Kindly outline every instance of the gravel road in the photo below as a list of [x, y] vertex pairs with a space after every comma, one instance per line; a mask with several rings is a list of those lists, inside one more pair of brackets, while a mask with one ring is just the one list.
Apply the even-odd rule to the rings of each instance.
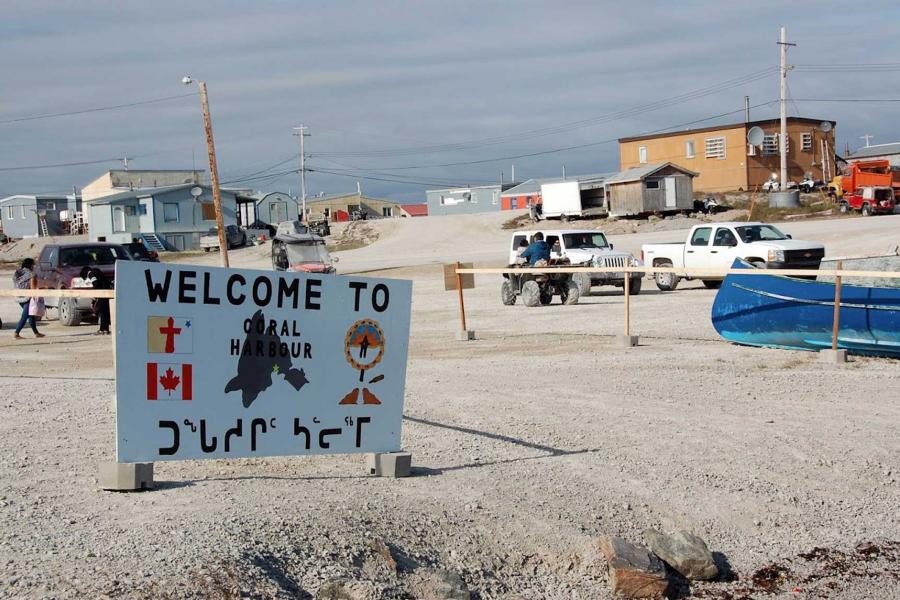
[[[810, 353], [740, 347], [721, 341], [712, 328], [708, 314], [715, 292], [689, 283], [666, 295], [648, 287], [632, 301], [632, 328], [642, 345], [626, 350], [613, 345], [622, 323], [621, 293], [602, 288], [576, 306], [502, 307], [499, 301], [499, 276], [477, 277], [477, 288], [467, 293], [468, 318], [479, 339], [465, 343], [453, 341], [458, 316], [454, 293], [445, 292], [436, 266], [418, 266], [384, 272], [415, 281], [403, 445], [413, 455], [414, 477], [398, 480], [366, 477], [361, 456], [157, 463], [155, 492], [120, 494], [97, 491], [97, 463], [114, 459], [113, 373], [108, 339], [91, 336], [92, 325], [64, 329], [53, 320], [42, 326], [47, 338], [14, 342], [7, 324], [0, 340], [0, 598], [314, 597], [328, 580], [346, 579], [349, 598], [438, 598], [427, 583], [445, 571], [460, 575], [474, 598], [580, 599], [611, 598], [597, 539], [614, 534], [639, 543], [643, 529], [688, 529], [703, 537], [728, 575], [725, 581], [683, 584], [678, 593], [707, 598], [895, 598], [900, 596], [900, 436], [900, 369], [895, 361], [859, 358], [839, 368], [818, 364]], [[893, 235], [886, 218], [866, 220], [878, 233], [841, 235], [824, 226], [816, 239], [833, 235], [832, 247], [887, 246]], [[402, 260], [383, 244], [406, 234], [407, 224], [371, 247], [386, 262]], [[436, 240], [440, 250], [417, 253], [423, 260], [444, 260], [458, 238]], [[248, 263], [265, 258], [258, 248], [242, 250]], [[340, 265], [365, 265], [353, 250]], [[641, 241], [623, 235], [616, 245], [628, 249]], [[795, 237], [806, 236], [813, 223], [797, 224]], [[16, 312], [5, 303], [0, 314], [6, 323]]]

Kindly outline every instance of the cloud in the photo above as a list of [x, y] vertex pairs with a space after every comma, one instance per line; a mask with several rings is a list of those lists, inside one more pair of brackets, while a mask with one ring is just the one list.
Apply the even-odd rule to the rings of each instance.
[[[182, 93], [181, 76], [188, 73], [208, 82], [221, 173], [226, 177], [258, 170], [298, 152], [291, 128], [301, 122], [310, 125], [310, 165], [322, 168], [373, 168], [474, 161], [590, 143], [660, 128], [742, 108], [744, 94], [757, 104], [778, 98], [777, 76], [658, 110], [556, 134], [522, 138], [510, 143], [401, 156], [329, 157], [316, 153], [377, 151], [484, 139], [608, 115], [777, 65], [778, 14], [799, 46], [789, 51], [792, 63], [891, 63], [900, 45], [892, 31], [900, 13], [893, 2], [873, 2], [849, 12], [842, 4], [814, 2], [679, 2], [329, 2], [105, 2], [90, 0], [82, 2], [20, 2], [6, 8], [0, 28], [0, 62], [6, 91], [0, 98], [0, 119], [137, 101]], [[64, 162], [126, 155], [135, 157], [134, 168], [190, 168], [192, 152], [201, 166], [206, 156], [198, 101], [189, 98], [144, 107], [0, 126], [0, 161], [6, 166]], [[837, 119], [840, 144], [860, 145], [859, 134], [874, 133], [876, 142], [900, 141], [900, 128], [889, 105], [797, 103], [803, 116]], [[893, 73], [812, 73], [797, 70], [788, 77], [794, 98], [886, 97], [892, 94]], [[518, 177], [554, 175], [565, 165], [569, 173], [615, 170], [619, 151], [613, 143], [515, 161]], [[88, 183], [103, 166], [0, 173], [0, 195], [68, 189]], [[493, 181], [509, 174], [511, 160], [492, 163], [396, 172], [421, 181]], [[367, 194], [422, 200], [424, 187], [364, 180]], [[310, 191], [336, 192], [355, 188], [354, 178], [311, 173]], [[259, 184], [267, 189], [297, 190], [297, 176]], [[754, 117], [775, 117], [777, 106], [755, 109]]]

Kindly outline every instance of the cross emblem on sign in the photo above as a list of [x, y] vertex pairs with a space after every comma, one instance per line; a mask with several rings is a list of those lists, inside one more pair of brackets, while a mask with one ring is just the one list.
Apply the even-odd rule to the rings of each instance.
[[167, 326], [159, 328], [160, 333], [166, 336], [166, 339], [164, 351], [167, 353], [174, 353], [175, 349], [174, 344], [174, 337], [181, 333], [182, 329], [179, 327], [174, 327], [174, 318], [169, 316]]

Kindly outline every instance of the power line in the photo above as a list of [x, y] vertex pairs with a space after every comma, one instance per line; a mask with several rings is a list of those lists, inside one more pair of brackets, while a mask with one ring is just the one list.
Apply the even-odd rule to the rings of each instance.
[[118, 162], [121, 158], [118, 157], [114, 158], [110, 158], [87, 161], [64, 163], [60, 163], [40, 165], [34, 165], [11, 167], [0, 167], [0, 172], [5, 172], [25, 170], [33, 170], [79, 166], [91, 165], [114, 162]]
[[[399, 166], [377, 168], [373, 167], [368, 170], [372, 171], [409, 170], [414, 169], [436, 168], [469, 165], [512, 160], [562, 152], [571, 150], [579, 149], [617, 142], [619, 137], [594, 142], [510, 156], [500, 157], [470, 161], [461, 161], [449, 163], [427, 165]], [[684, 127], [738, 113], [743, 113], [745, 108], [735, 110], [655, 130], [644, 132], [635, 137], [663, 132]], [[756, 108], [771, 105], [779, 101], [775, 100], [750, 106]]]
[[610, 122], [671, 106], [752, 82], [773, 75], [777, 71], [777, 67], [770, 67], [759, 71], [675, 96], [605, 115], [549, 127], [525, 131], [517, 133], [463, 142], [406, 148], [400, 148], [370, 151], [326, 152], [317, 152], [318, 156], [362, 157], [367, 156], [397, 156], [465, 149], [475, 146], [493, 145], [567, 132], [571, 130]]
[[196, 96], [190, 93], [135, 102], [124, 104], [92, 108], [66, 112], [41, 114], [4, 120], [0, 120], [0, 125], [37, 120], [90, 113], [127, 108], [163, 102], [183, 98]]

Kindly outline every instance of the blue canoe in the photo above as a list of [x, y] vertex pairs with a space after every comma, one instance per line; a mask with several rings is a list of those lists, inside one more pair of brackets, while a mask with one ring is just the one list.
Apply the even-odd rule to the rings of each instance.
[[[712, 307], [713, 326], [723, 338], [738, 344], [815, 351], [831, 347], [834, 306], [834, 284], [772, 275], [728, 275], [723, 282]], [[843, 284], [841, 291], [841, 302], [838, 347], [851, 353], [900, 358], [900, 288], [871, 287]], [[754, 269], [747, 263], [737, 258], [732, 269]]]

